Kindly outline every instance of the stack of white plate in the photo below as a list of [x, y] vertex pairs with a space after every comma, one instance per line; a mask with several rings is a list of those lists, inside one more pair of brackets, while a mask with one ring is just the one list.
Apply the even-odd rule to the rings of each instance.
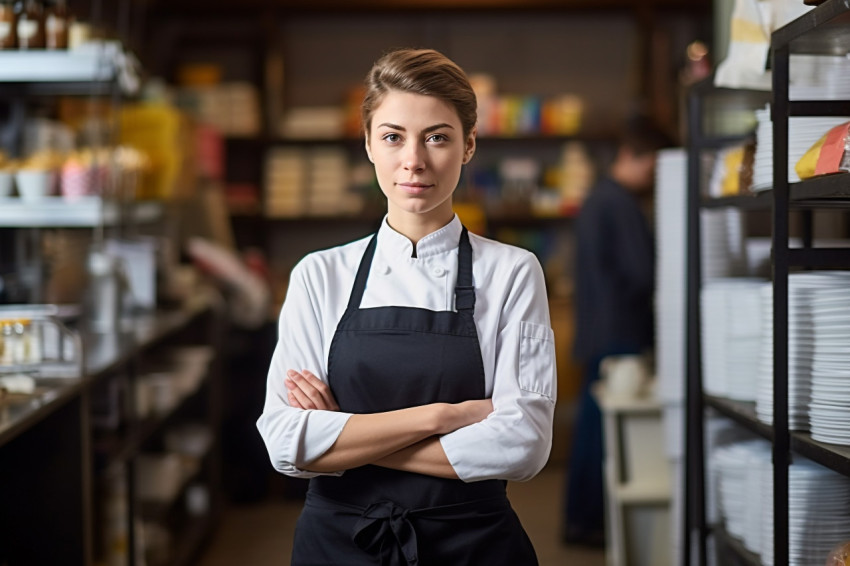
[[709, 281], [704, 284], [701, 295], [703, 387], [707, 393], [742, 401], [755, 401], [757, 394], [757, 379], [762, 339], [760, 290], [769, 284], [760, 279], [728, 278]]
[[810, 55], [791, 55], [790, 63], [789, 100], [845, 100], [850, 98], [850, 59], [844, 56]]
[[[794, 461], [789, 468], [788, 504], [789, 508], [789, 566], [808, 566], [814, 564], [822, 564], [832, 549], [850, 539], [850, 479], [801, 457], [794, 456]], [[773, 470], [768, 466], [762, 470], [762, 491], [761, 506], [763, 519], [761, 537], [761, 561], [767, 566], [774, 566], [773, 513]]]
[[[789, 182], [796, 182], [800, 180], [795, 169], [797, 162], [815, 143], [833, 127], [850, 120], [848, 117], [790, 117], [788, 128], [788, 178]], [[773, 127], [770, 116], [770, 109], [767, 107], [756, 111], [757, 124], [755, 160], [754, 158], [753, 190], [758, 191], [770, 189], [773, 184]]]
[[702, 280], [707, 281], [712, 279], [743, 275], [747, 269], [747, 250], [744, 238], [744, 218], [740, 210], [731, 208], [722, 208], [718, 209], [702, 209], [701, 214], [702, 237], [701, 242], [701, 258]]
[[[844, 334], [843, 343], [840, 333], [836, 338], [836, 326], [827, 318], [821, 323], [815, 320], [813, 301], [819, 298], [824, 300], [850, 286], [850, 273], [837, 271], [795, 273], [789, 275], [788, 324], [788, 389], [789, 429], [801, 431], [809, 430], [810, 420], [810, 404], [812, 400], [814, 368], [819, 358], [824, 364], [823, 369], [828, 370], [837, 366], [830, 363], [834, 351], [850, 350], [850, 334]], [[758, 373], [758, 391], [756, 401], [756, 413], [759, 420], [768, 424], [773, 423], [773, 300], [772, 287], [768, 286], [762, 290], [762, 311], [763, 336]], [[817, 353], [818, 331], [824, 336], [820, 359]], [[834, 309], [827, 312], [821, 310], [822, 316], [830, 316]], [[850, 294], [845, 292], [845, 302], [850, 298]], [[822, 385], [832, 384], [828, 378]], [[850, 326], [850, 314], [845, 322]], [[832, 390], [828, 386], [824, 391]], [[822, 323], [824, 330], [819, 330]]]
[[850, 281], [845, 277], [835, 277], [843, 280], [844, 285], [819, 289], [811, 295], [810, 302], [813, 323], [814, 345], [811, 399], [809, 407], [809, 416], [811, 435], [816, 440], [833, 444], [850, 445]]
[[770, 470], [771, 460], [771, 445], [760, 438], [735, 442], [718, 447], [712, 452], [713, 480], [717, 482], [720, 516], [729, 533], [742, 541], [747, 548], [753, 552], [759, 552], [761, 548], [762, 526], [764, 520], [762, 499], [766, 496], [761, 488], [763, 470]]

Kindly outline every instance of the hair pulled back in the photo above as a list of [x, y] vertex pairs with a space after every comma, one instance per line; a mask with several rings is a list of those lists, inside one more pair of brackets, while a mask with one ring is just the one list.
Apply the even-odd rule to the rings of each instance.
[[465, 73], [456, 63], [437, 51], [429, 49], [401, 49], [387, 52], [373, 66], [365, 80], [366, 91], [361, 109], [363, 126], [367, 134], [370, 132], [373, 114], [387, 93], [392, 90], [439, 98], [454, 108], [461, 122], [464, 136], [468, 136], [474, 127], [477, 119], [477, 104], [475, 94]]

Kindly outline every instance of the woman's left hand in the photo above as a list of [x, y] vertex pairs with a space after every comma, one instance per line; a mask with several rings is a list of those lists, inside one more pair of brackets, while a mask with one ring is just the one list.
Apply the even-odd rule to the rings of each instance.
[[287, 370], [287, 377], [284, 381], [286, 386], [289, 391], [288, 396], [289, 403], [293, 408], [338, 411], [339, 407], [328, 385], [308, 370], [297, 371], [293, 370]]

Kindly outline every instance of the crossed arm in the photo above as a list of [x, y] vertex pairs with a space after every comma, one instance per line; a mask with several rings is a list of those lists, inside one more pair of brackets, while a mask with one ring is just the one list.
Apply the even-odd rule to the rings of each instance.
[[[329, 450], [305, 466], [311, 471], [325, 473], [371, 464], [393, 469], [452, 479], [458, 478], [439, 441], [439, 436], [480, 421], [492, 412], [493, 406], [490, 399], [468, 401], [456, 404], [436, 403], [381, 413], [351, 415], [336, 441]], [[336, 411], [339, 407], [328, 386], [311, 372], [289, 370], [285, 381], [290, 405], [297, 408]]]

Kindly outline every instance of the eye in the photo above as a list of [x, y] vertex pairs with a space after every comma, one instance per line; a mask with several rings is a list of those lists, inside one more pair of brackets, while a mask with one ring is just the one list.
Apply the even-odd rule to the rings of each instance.
[[383, 136], [382, 135], [382, 140], [386, 141], [390, 143], [396, 143], [400, 141], [401, 139], [400, 135], [396, 133], [388, 133]]
[[448, 138], [443, 134], [433, 134], [427, 138], [427, 141], [437, 143], [443, 143], [448, 141]]

